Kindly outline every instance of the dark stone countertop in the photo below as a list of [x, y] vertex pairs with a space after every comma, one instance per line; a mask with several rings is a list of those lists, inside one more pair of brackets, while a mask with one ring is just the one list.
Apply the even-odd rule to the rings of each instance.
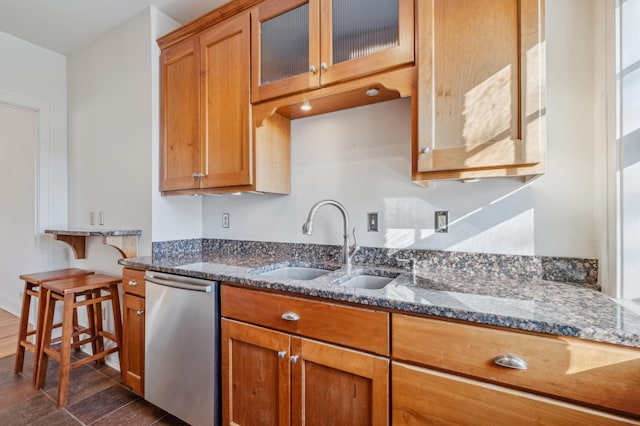
[[[316, 262], [292, 262], [280, 255], [214, 254], [209, 255], [182, 253], [176, 255], [158, 258], [144, 257], [120, 260], [120, 264], [130, 267], [239, 284], [251, 287], [276, 290], [292, 294], [320, 297], [329, 300], [350, 302], [372, 307], [377, 307], [521, 330], [551, 334], [640, 348], [640, 303], [614, 299], [579, 284], [569, 284], [547, 281], [538, 278], [518, 279], [467, 272], [447, 272], [419, 269], [414, 279], [410, 271], [395, 268], [355, 265], [349, 273], [341, 264]], [[307, 281], [275, 278], [256, 274], [269, 269], [275, 264], [284, 265], [325, 267], [334, 271], [315, 279]], [[365, 272], [378, 275], [401, 274], [385, 287], [378, 290], [344, 287], [334, 283], [347, 273], [356, 274]]]

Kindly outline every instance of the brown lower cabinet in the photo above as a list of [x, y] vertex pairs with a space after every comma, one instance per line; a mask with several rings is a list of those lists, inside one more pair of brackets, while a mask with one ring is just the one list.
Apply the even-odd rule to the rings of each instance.
[[597, 411], [524, 392], [419, 367], [392, 362], [392, 425], [398, 426], [451, 425], [546, 425], [550, 426], [563, 425], [570, 426], [599, 425], [601, 426], [631, 424], [631, 420]]
[[[640, 350], [557, 336], [524, 333], [508, 330], [395, 313], [392, 316], [392, 402], [392, 422], [393, 426], [430, 425], [596, 425], [640, 424]], [[518, 358], [527, 364], [521, 369], [509, 368], [499, 365], [504, 356]]]
[[[223, 286], [221, 296], [223, 317], [221, 325], [222, 347], [222, 416], [224, 425], [365, 425], [384, 426], [389, 422], [389, 358], [317, 340], [282, 330], [292, 327], [298, 331], [305, 330], [312, 336], [324, 334], [341, 315], [327, 315], [335, 305], [318, 301], [311, 301], [238, 288]], [[348, 307], [336, 307], [364, 315], [371, 314], [371, 323], [376, 323], [376, 317], [388, 321], [388, 314]], [[261, 322], [271, 324], [272, 328], [235, 319], [224, 318], [225, 314], [236, 317], [252, 318], [266, 316]], [[256, 303], [251, 311], [238, 309], [246, 299]], [[349, 333], [350, 323], [342, 323], [343, 332]], [[384, 322], [383, 334], [388, 333], [388, 323]], [[278, 307], [283, 308], [277, 316], [272, 314]]]
[[128, 386], [137, 394], [144, 396], [144, 369], [145, 347], [145, 294], [144, 271], [125, 268], [123, 272], [123, 289], [122, 306], [123, 322], [122, 363], [121, 367], [123, 383]]

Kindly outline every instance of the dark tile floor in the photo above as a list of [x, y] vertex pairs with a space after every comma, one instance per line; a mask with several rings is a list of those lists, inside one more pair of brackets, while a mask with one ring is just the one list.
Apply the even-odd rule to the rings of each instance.
[[[14, 374], [15, 356], [0, 359], [0, 425], [12, 426], [27, 425], [59, 426], [74, 425], [125, 425], [129, 426], [148, 425], [187, 425], [187, 424], [144, 400], [121, 385], [119, 372], [107, 366], [98, 366], [93, 363], [86, 364], [71, 371], [68, 405], [57, 410], [55, 400], [57, 396], [58, 365], [56, 361], [50, 360], [44, 389], [38, 391], [31, 385], [33, 354], [26, 352], [24, 370], [21, 374]], [[84, 353], [74, 353], [74, 357], [83, 357]]]

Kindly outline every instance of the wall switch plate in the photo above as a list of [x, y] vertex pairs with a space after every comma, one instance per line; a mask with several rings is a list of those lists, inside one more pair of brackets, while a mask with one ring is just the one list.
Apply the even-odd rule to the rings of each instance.
[[222, 227], [225, 228], [229, 228], [230, 224], [229, 226], [230, 214], [228, 213], [223, 213], [222, 216]]
[[434, 228], [436, 233], [448, 233], [449, 217], [449, 211], [435, 211], [434, 218], [435, 216], [434, 223]]
[[367, 213], [367, 228], [368, 232], [378, 232], [378, 214], [379, 213], [376, 212], [372, 213]]

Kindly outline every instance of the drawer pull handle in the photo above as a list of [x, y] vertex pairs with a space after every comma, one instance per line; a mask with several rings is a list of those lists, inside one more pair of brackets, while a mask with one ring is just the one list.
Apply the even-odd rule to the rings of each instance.
[[138, 285], [137, 280], [133, 279], [131, 280], [129, 280], [128, 285], [133, 287]]
[[136, 313], [137, 316], [142, 316], [144, 313], [144, 311], [142, 310], [137, 310]]
[[288, 321], [297, 321], [301, 318], [300, 317], [297, 313], [289, 311], [287, 311], [281, 315], [281, 318]]
[[287, 351], [279, 351], [278, 353], [278, 357], [279, 359], [283, 359], [285, 358], [287, 353], [285, 352]]
[[298, 362], [299, 357], [298, 355], [294, 355], [290, 357], [290, 362], [294, 364]]
[[504, 367], [509, 368], [523, 370], [527, 370], [528, 366], [526, 362], [521, 358], [515, 355], [511, 354], [503, 354], [496, 356], [493, 360], [494, 364]]

